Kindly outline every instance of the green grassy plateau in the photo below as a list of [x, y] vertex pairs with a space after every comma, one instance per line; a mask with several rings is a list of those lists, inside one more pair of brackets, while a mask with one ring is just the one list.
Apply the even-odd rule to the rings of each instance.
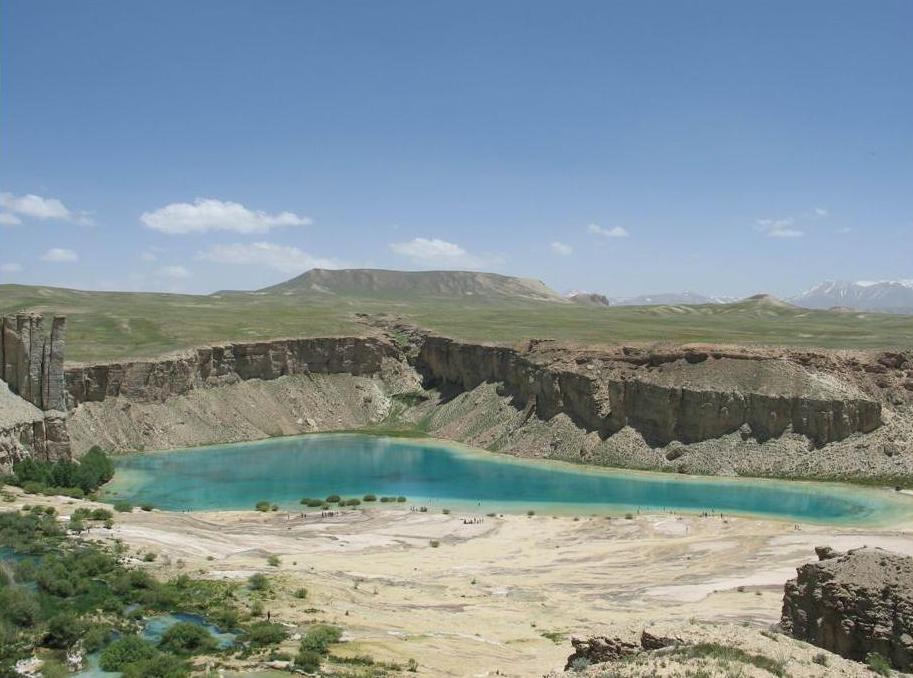
[[32, 286], [0, 285], [0, 314], [24, 311], [65, 314], [69, 317], [67, 353], [68, 361], [84, 362], [155, 356], [178, 349], [224, 341], [244, 341], [292, 336], [360, 334], [367, 330], [353, 315], [390, 313], [442, 334], [472, 341], [515, 342], [530, 338], [551, 338], [591, 344], [611, 344], [621, 342], [702, 342], [854, 349], [909, 347], [913, 344], [913, 316], [808, 310], [773, 301], [749, 300], [725, 305], [621, 307], [585, 307], [569, 303], [497, 296], [462, 298], [421, 294], [373, 295], [323, 294], [304, 290], [297, 292], [222, 293], [208, 296], [142, 293], [90, 292]]

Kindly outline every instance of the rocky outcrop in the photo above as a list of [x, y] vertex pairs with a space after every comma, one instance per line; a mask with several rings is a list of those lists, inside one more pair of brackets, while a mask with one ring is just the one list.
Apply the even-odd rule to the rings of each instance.
[[51, 460], [70, 457], [69, 437], [66, 422], [66, 405], [63, 364], [64, 339], [66, 318], [55, 316], [46, 334], [43, 316], [34, 314], [0, 317], [0, 471], [8, 471], [15, 462], [27, 456]]
[[45, 332], [44, 317], [37, 314], [19, 314], [15, 316], [3, 316], [0, 320], [0, 380], [6, 382], [11, 391], [42, 410], [66, 411], [66, 404], [64, 380], [64, 357], [66, 318], [60, 315], [52, 319], [49, 332]]
[[562, 413], [581, 428], [605, 438], [629, 427], [638, 432], [651, 446], [664, 446], [675, 440], [687, 444], [727, 435], [742, 429], [760, 442], [790, 432], [806, 436], [817, 447], [858, 433], [871, 432], [881, 424], [881, 404], [860, 394], [820, 379], [797, 364], [780, 361], [738, 359], [722, 356], [716, 359], [702, 352], [686, 352], [642, 365], [626, 356], [577, 355], [575, 360], [562, 359], [532, 342], [525, 351], [501, 346], [467, 344], [440, 337], [426, 338], [415, 364], [429, 386], [469, 391], [486, 382], [498, 383], [520, 409], [526, 408], [543, 421]]
[[399, 352], [393, 344], [381, 338], [328, 337], [324, 338], [286, 339], [267, 342], [235, 343], [198, 348], [188, 352], [160, 359], [70, 367], [66, 369], [66, 387], [70, 409], [86, 402], [99, 402], [111, 397], [123, 397], [130, 400], [162, 402], [174, 396], [186, 395], [196, 389], [228, 385], [251, 379], [273, 380], [283, 376], [296, 375], [346, 373], [357, 377], [380, 373], [385, 359], [399, 357]]
[[913, 668], [913, 558], [874, 548], [861, 548], [842, 554], [826, 549], [818, 549], [819, 561], [799, 567], [797, 578], [788, 581], [785, 586], [781, 625], [786, 632], [800, 639], [854, 660], [864, 660], [868, 652], [877, 652], [889, 660], [899, 670], [908, 671]]

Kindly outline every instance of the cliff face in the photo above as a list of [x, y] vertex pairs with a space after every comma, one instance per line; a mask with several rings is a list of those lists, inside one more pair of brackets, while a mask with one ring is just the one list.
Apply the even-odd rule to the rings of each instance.
[[869, 652], [877, 652], [889, 660], [900, 671], [909, 671], [913, 666], [913, 559], [876, 548], [862, 548], [842, 554], [825, 549], [818, 549], [820, 561], [799, 567], [797, 578], [788, 581], [785, 586], [781, 627], [795, 637], [851, 659], [862, 661]]
[[0, 381], [6, 382], [12, 392], [43, 410], [67, 411], [64, 384], [64, 353], [66, 318], [62, 316], [53, 318], [49, 333], [44, 333], [44, 316], [33, 314], [0, 317]]
[[174, 396], [185, 395], [196, 389], [228, 385], [251, 379], [271, 380], [290, 375], [346, 373], [354, 376], [371, 375], [380, 372], [384, 359], [393, 357], [398, 353], [392, 344], [382, 339], [342, 337], [335, 338], [291, 339], [243, 344], [230, 344], [199, 348], [177, 356], [155, 360], [70, 367], [66, 371], [66, 387], [70, 409], [86, 402], [100, 402], [108, 398], [121, 396], [133, 400], [162, 402]]
[[655, 368], [605, 356], [568, 361], [535, 349], [535, 345], [525, 352], [510, 348], [464, 344], [446, 338], [430, 337], [424, 342], [415, 365], [430, 385], [448, 385], [467, 392], [486, 382], [498, 382], [519, 407], [528, 409], [544, 421], [563, 413], [578, 426], [605, 438], [629, 427], [640, 433], [650, 446], [664, 446], [675, 440], [687, 444], [720, 437], [746, 427], [755, 439], [762, 441], [783, 435], [787, 430], [807, 437], [818, 446], [876, 429], [881, 424], [881, 405], [876, 401], [816, 382], [796, 366], [722, 356], [716, 359], [704, 354], [672, 356]]
[[66, 424], [66, 397], [64, 385], [63, 356], [66, 318], [57, 316], [52, 320], [49, 332], [45, 332], [44, 318], [37, 314], [0, 317], [0, 470], [9, 470], [12, 464], [29, 455], [44, 459], [68, 458], [70, 454], [69, 438]]
[[[629, 347], [584, 350], [548, 342], [531, 342], [520, 348], [471, 344], [423, 334], [413, 328], [392, 327], [369, 337], [294, 339], [204, 347], [162, 359], [70, 367], [66, 371], [69, 427], [77, 453], [97, 443], [122, 451], [236, 441], [306, 432], [356, 428], [380, 422], [418, 426], [436, 436], [525, 457], [545, 457], [603, 465], [685, 472], [806, 477], [837, 476], [886, 476], [913, 473], [913, 388], [908, 387], [913, 358], [906, 354], [860, 355], [703, 347], [659, 350]], [[396, 395], [424, 390], [422, 397], [398, 399]]]

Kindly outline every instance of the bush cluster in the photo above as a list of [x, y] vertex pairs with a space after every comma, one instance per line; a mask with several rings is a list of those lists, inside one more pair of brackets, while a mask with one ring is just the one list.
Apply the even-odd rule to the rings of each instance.
[[78, 462], [66, 459], [52, 462], [27, 458], [13, 465], [13, 475], [7, 480], [12, 484], [23, 488], [29, 494], [61, 495], [81, 498], [94, 492], [113, 477], [114, 471], [113, 463], [104, 451], [96, 445], [88, 451]]
[[[232, 600], [233, 583], [192, 579], [184, 574], [169, 582], [159, 582], [144, 571], [129, 569], [119, 561], [118, 554], [99, 545], [70, 540], [52, 514], [37, 506], [22, 512], [0, 512], [0, 543], [12, 548], [21, 557], [0, 573], [0, 676], [12, 675], [15, 662], [40, 652], [39, 647], [62, 652], [80, 642], [87, 652], [102, 651], [102, 666], [115, 667], [127, 678], [178, 678], [190, 674], [184, 657], [216, 650], [215, 641], [206, 629], [193, 624], [179, 623], [167, 631], [158, 647], [136, 636], [136, 620], [150, 614], [181, 611], [202, 614], [224, 628], [236, 628], [239, 617]], [[77, 520], [107, 520], [111, 514], [105, 509], [82, 509], [73, 512]]]

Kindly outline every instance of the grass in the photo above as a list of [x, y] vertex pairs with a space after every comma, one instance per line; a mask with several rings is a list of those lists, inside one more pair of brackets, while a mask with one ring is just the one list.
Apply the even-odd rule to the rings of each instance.
[[674, 650], [673, 654], [688, 659], [703, 659], [715, 661], [723, 665], [734, 663], [739, 664], [748, 664], [767, 672], [775, 676], [782, 677], [786, 676], [784, 662], [759, 654], [752, 654], [736, 647], [720, 645], [715, 643], [701, 643], [699, 644], [682, 646]]
[[701, 342], [867, 349], [906, 346], [913, 331], [913, 316], [870, 313], [839, 313], [746, 301], [724, 305], [591, 308], [554, 302], [471, 300], [410, 296], [395, 298], [322, 297], [305, 295], [231, 293], [208, 296], [117, 292], [88, 292], [36, 286], [0, 285], [0, 314], [30, 311], [68, 315], [67, 359], [82, 362], [156, 356], [178, 349], [227, 341], [249, 341], [291, 336], [362, 335], [367, 329], [353, 317], [355, 313], [391, 313], [436, 332], [471, 341], [518, 342], [531, 338], [549, 338], [592, 344], [627, 342]]

